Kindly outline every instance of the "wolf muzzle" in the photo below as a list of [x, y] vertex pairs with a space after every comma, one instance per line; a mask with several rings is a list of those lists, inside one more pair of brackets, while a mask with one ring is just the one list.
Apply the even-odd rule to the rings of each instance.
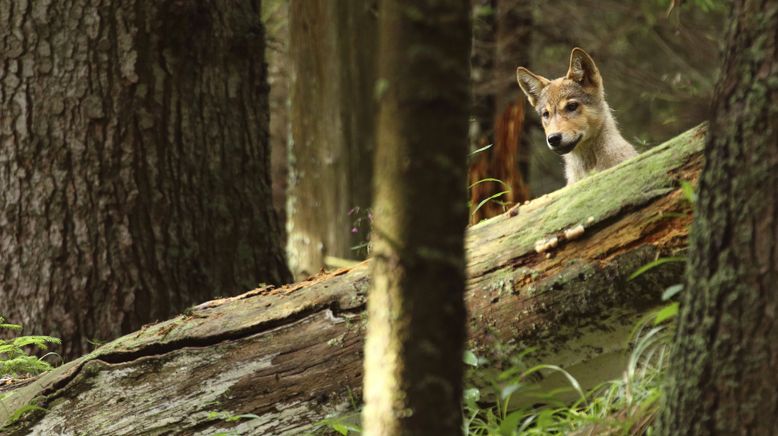
[[551, 150], [560, 155], [566, 154], [572, 151], [577, 145], [580, 141], [583, 135], [579, 135], [575, 140], [565, 143], [563, 142], [562, 133], [555, 133], [547, 137], [547, 142]]

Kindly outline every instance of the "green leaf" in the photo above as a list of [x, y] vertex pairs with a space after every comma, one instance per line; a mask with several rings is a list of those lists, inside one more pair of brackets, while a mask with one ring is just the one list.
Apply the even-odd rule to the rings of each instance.
[[499, 373], [497, 377], [498, 380], [503, 381], [508, 379], [516, 375], [521, 373], [523, 370], [523, 368], [517, 366], [513, 366], [513, 367]]
[[517, 410], [507, 415], [503, 420], [500, 425], [500, 434], [503, 436], [512, 436], [515, 432], [518, 426], [520, 421], [525, 415], [524, 410]]
[[629, 276], [628, 280], [632, 280], [636, 278], [642, 274], [656, 267], [666, 263], [675, 262], [685, 262], [687, 258], [683, 257], [663, 257], [653, 261], [648, 263], [649, 264], [644, 265], [634, 272]]
[[654, 320], [655, 325], [659, 324], [666, 320], [674, 317], [677, 315], [679, 308], [679, 304], [677, 301], [666, 306], [657, 313]]
[[509, 190], [505, 190], [507, 191], [502, 191], [495, 194], [481, 201], [473, 211], [472, 214], [474, 215], [482, 206], [488, 202], [497, 198], [510, 192]]
[[480, 400], [480, 390], [477, 388], [469, 388], [464, 390], [463, 396], [466, 404], [474, 404]]
[[463, 362], [467, 365], [474, 367], [478, 367], [478, 359], [476, 355], [470, 350], [465, 350], [463, 357]]
[[547, 364], [541, 364], [529, 369], [524, 373], [528, 375], [538, 371], [542, 369], [546, 369], [561, 373], [568, 381], [572, 387], [579, 395], [581, 400], [585, 403], [586, 401], [586, 396], [577, 379], [568, 372], [559, 366]]
[[521, 383], [511, 383], [502, 388], [501, 393], [501, 398], [504, 400], [508, 398], [514, 393], [521, 387]]
[[335, 431], [345, 436], [348, 435], [349, 430], [347, 426], [342, 423], [334, 422], [331, 424], [331, 428]]
[[686, 199], [692, 204], [696, 204], [697, 198], [694, 188], [689, 181], [682, 180], [680, 184], [682, 191]]
[[472, 188], [482, 183], [489, 182], [496, 182], [501, 184], [506, 187], [510, 186], [505, 182], [499, 179], [493, 178], [485, 178], [480, 180], [479, 180], [470, 185], [469, 188]]
[[473, 151], [468, 155], [473, 156], [490, 148], [495, 144], [489, 144], [485, 146], [477, 149]]
[[677, 284], [669, 287], [663, 292], [662, 297], [662, 301], [667, 301], [669, 300], [679, 293], [684, 289], [684, 285], [682, 284]]

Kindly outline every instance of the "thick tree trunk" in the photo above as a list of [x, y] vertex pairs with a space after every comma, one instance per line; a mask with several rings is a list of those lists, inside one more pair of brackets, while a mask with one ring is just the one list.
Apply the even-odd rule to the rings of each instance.
[[366, 240], [369, 229], [367, 214], [372, 202], [371, 190], [373, 149], [375, 129], [375, 58], [377, 42], [377, 0], [292, 0], [290, 4], [290, 58], [292, 63], [289, 159], [289, 183], [287, 195], [287, 249], [290, 267], [297, 278], [303, 278], [319, 272], [329, 258], [364, 259], [366, 251], [352, 249]]
[[62, 355], [72, 357], [87, 351], [88, 339], [111, 339], [151, 321], [166, 318], [197, 301], [255, 287], [258, 282], [283, 283], [290, 277], [276, 236], [278, 225], [271, 206], [267, 142], [267, 89], [263, 62], [264, 34], [258, 21], [259, 1], [196, 2], [121, 0], [105, 2], [79, 0], [68, 2], [0, 2], [0, 105], [3, 113], [0, 122], [0, 252], [1, 314], [33, 331], [62, 337]]
[[[48, 409], [32, 413], [5, 430], [18, 433], [58, 434], [79, 431], [90, 434], [135, 434], [174, 430], [181, 434], [210, 434], [222, 428], [244, 434], [297, 434], [328, 414], [347, 412], [352, 394], [359, 398], [361, 378], [365, 304], [368, 285], [368, 263], [281, 288], [264, 288], [236, 297], [202, 304], [171, 320], [147, 327], [104, 346], [87, 356], [69, 363], [12, 392], [0, 404], [0, 419], [3, 423], [17, 409], [32, 402]], [[585, 387], [621, 375], [630, 329], [646, 311], [660, 304], [662, 289], [681, 280], [682, 268], [665, 265], [628, 282], [627, 277], [640, 266], [660, 256], [675, 254], [686, 247], [688, 208], [678, 181], [695, 179], [702, 165], [701, 151], [704, 129], [697, 128], [624, 164], [521, 206], [515, 214], [506, 214], [470, 228], [467, 235], [468, 285], [466, 297], [471, 348], [487, 349], [494, 340], [538, 348], [535, 360], [560, 365], [573, 373]], [[259, 418], [227, 422], [208, 415], [215, 410], [236, 414], [256, 414]], [[557, 236], [558, 245], [538, 254], [535, 243]], [[563, 231], [583, 223], [584, 231], [579, 238], [566, 240]]]
[[661, 434], [672, 435], [763, 435], [774, 434], [778, 428], [778, 320], [775, 315], [778, 310], [778, 256], [778, 136], [778, 9], [773, 2], [739, 0], [734, 3], [724, 64], [714, 99], [711, 127], [705, 146], [706, 167], [701, 176], [697, 213], [690, 247], [687, 283], [681, 304], [681, 311], [671, 362], [670, 392], [661, 419]]
[[374, 181], [375, 212], [372, 281], [369, 300], [365, 360], [363, 424], [367, 435], [454, 435], [461, 432], [462, 422], [461, 408], [465, 330], [465, 272], [464, 241], [469, 212], [464, 197], [467, 182], [468, 122], [470, 111], [470, 4], [468, 0], [419, 1], [415, 0], [384, 0], [381, 4], [379, 57], [379, 76], [386, 85], [379, 97], [380, 107]]

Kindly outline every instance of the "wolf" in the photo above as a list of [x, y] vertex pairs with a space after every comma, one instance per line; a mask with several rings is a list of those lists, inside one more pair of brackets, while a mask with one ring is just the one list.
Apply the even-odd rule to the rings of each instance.
[[541, 117], [547, 143], [551, 150], [562, 156], [565, 162], [565, 174], [568, 185], [597, 172], [613, 166], [638, 154], [634, 147], [622, 137], [609, 107], [605, 100], [602, 77], [592, 58], [581, 48], [576, 47], [572, 50], [567, 74], [563, 77], [551, 80], [536, 74], [523, 67], [517, 68], [517, 80], [523, 92]]

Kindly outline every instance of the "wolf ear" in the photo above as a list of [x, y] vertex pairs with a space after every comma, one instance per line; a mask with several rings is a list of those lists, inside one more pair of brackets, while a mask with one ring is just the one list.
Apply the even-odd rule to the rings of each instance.
[[516, 72], [517, 76], [517, 80], [522, 90], [527, 97], [531, 105], [535, 106], [542, 90], [550, 81], [543, 77], [535, 74], [523, 67], [518, 67]]
[[586, 89], [592, 89], [601, 93], [603, 92], [602, 81], [599, 71], [591, 57], [581, 48], [576, 47], [572, 50], [571, 55], [569, 69], [566, 76], [567, 78], [576, 82]]

